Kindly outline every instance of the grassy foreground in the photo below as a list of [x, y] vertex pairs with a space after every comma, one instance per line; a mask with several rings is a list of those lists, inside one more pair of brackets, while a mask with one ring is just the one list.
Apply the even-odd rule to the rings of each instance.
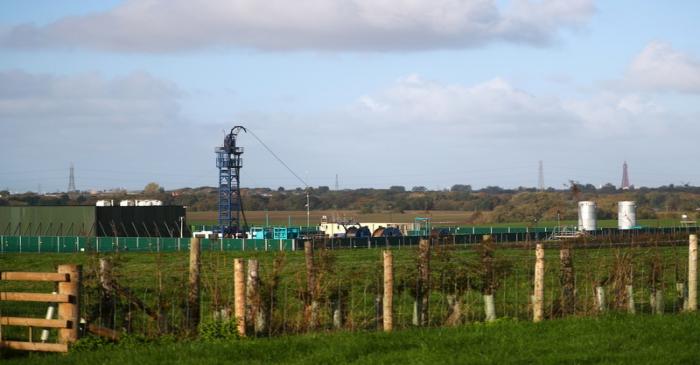
[[566, 363], [587, 364], [599, 363], [650, 364], [688, 364], [700, 362], [700, 343], [697, 339], [697, 331], [700, 326], [700, 316], [686, 314], [662, 316], [611, 316], [596, 318], [581, 318], [547, 321], [537, 324], [527, 322], [503, 321], [490, 324], [474, 324], [456, 328], [400, 331], [392, 334], [364, 332], [306, 335], [264, 339], [249, 339], [224, 342], [188, 342], [107, 347], [98, 351], [80, 352], [63, 355], [30, 354], [3, 359], [3, 364], [185, 364], [234, 363], [257, 364], [336, 364], [347, 363], [370, 364], [398, 363], [407, 364], [552, 364]]

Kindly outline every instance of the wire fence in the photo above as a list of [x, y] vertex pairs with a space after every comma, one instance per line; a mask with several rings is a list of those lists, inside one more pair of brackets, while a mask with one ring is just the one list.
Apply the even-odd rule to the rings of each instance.
[[[312, 243], [312, 254], [307, 251], [266, 253], [246, 251], [206, 250], [202, 251], [199, 299], [191, 303], [190, 262], [186, 252], [159, 252], [149, 255], [120, 252], [70, 256], [83, 265], [82, 317], [89, 323], [119, 332], [154, 337], [166, 335], [196, 336], [198, 324], [234, 320], [235, 308], [233, 259], [242, 257], [250, 269], [252, 259], [258, 262], [257, 279], [247, 278], [246, 313], [247, 334], [255, 336], [276, 336], [315, 331], [356, 330], [377, 330], [382, 328], [384, 291], [382, 248], [359, 250], [331, 250], [326, 240]], [[536, 260], [534, 243], [511, 247], [495, 245], [488, 241], [475, 245], [454, 244], [448, 239], [431, 239], [427, 254], [414, 246], [392, 248], [393, 258], [392, 314], [394, 330], [419, 326], [442, 327], [503, 318], [529, 320], [533, 319], [533, 292]], [[670, 314], [684, 311], [688, 305], [689, 244], [686, 236], [682, 239], [616, 243], [561, 243], [545, 245], [543, 314], [545, 319], [573, 316], [593, 316], [612, 310], [640, 314]], [[46, 311], [46, 303], [22, 304], [0, 302], [0, 315], [35, 316]], [[27, 261], [8, 261], [2, 261], [4, 270], [26, 270]], [[109, 280], [117, 286], [105, 286], [105, 272], [99, 260], [110, 262]], [[40, 264], [47, 267], [64, 261], [63, 256], [54, 256]], [[2, 291], [17, 289], [17, 283], [0, 282]], [[46, 284], [35, 283], [30, 288], [52, 291]], [[22, 333], [5, 330], [3, 336], [27, 336]]]

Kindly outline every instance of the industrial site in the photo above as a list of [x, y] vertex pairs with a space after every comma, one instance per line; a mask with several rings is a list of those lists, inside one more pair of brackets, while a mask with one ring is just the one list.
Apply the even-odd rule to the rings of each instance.
[[[556, 224], [512, 222], [513, 227], [501, 224], [461, 225], [456, 222], [435, 221], [430, 210], [424, 210], [425, 216], [416, 216], [410, 221], [362, 221], [349, 216], [321, 215], [319, 220], [311, 221], [311, 190], [308, 186], [302, 192], [306, 200], [306, 220], [291, 226], [291, 216], [287, 225], [271, 225], [268, 219], [255, 225], [247, 220], [241, 181], [244, 177], [243, 160], [244, 148], [240, 143], [240, 134], [248, 132], [244, 126], [234, 126], [226, 136], [222, 144], [215, 148], [215, 162], [218, 169], [216, 195], [217, 219], [215, 224], [198, 224], [188, 221], [187, 206], [173, 204], [165, 205], [158, 199], [99, 199], [91, 206], [0, 206], [0, 247], [2, 252], [99, 252], [181, 250], [188, 246], [179, 239], [194, 237], [220, 241], [220, 249], [293, 250], [302, 248], [305, 240], [337, 241], [332, 247], [372, 247], [416, 244], [420, 238], [432, 237], [439, 238], [451, 237], [453, 243], [480, 243], [482, 235], [487, 234], [496, 242], [509, 243], [564, 240], [585, 238], [591, 240], [635, 235], [693, 233], [697, 231], [696, 220], [683, 213], [675, 226], [672, 221], [661, 226], [640, 224], [637, 220], [636, 201], [616, 201], [616, 226], [599, 227], [596, 201], [572, 201], [564, 204], [577, 207], [577, 222], [570, 224], [562, 223], [561, 211], [557, 210]], [[635, 190], [629, 182], [627, 162], [623, 166], [621, 191]], [[299, 176], [265, 144], [266, 149], [294, 176]], [[580, 198], [580, 186], [571, 181], [572, 198]], [[542, 161], [539, 162], [540, 194], [544, 194]], [[68, 188], [75, 190], [72, 174]]]
[[700, 1], [562, 0], [94, 0], [90, 1], [8, 0], [0, 6], [0, 365], [246, 364], [552, 364], [700, 364], [698, 257], [700, 174], [694, 149], [700, 134]]

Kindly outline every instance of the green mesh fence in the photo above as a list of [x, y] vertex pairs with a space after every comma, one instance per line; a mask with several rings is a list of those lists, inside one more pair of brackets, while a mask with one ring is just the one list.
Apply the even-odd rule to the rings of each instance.
[[[114, 237], [76, 237], [54, 236], [0, 236], [0, 253], [40, 253], [44, 252], [59, 253], [90, 252], [166, 252], [185, 251], [189, 250], [190, 238]], [[202, 250], [217, 251], [292, 251], [294, 246], [294, 240], [276, 239], [223, 239], [219, 240], [201, 239]]]

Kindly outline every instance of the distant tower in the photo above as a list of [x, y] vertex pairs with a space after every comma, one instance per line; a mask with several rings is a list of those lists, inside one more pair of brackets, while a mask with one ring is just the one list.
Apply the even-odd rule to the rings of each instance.
[[626, 160], [623, 164], [623, 172], [621, 185], [621, 189], [626, 190], [630, 188], [630, 185], [628, 173], [628, 166]]
[[538, 181], [538, 187], [540, 191], [544, 191], [545, 189], [544, 178], [543, 167], [543, 163], [540, 159], [539, 163], [538, 176], [539, 174]]
[[[242, 167], [242, 155], [244, 152], [244, 148], [237, 145], [237, 137], [240, 132], [247, 132], [246, 128], [242, 126], [234, 126], [224, 140], [223, 146], [219, 146], [215, 148], [216, 156], [216, 165], [219, 170], [219, 183], [218, 190], [219, 194], [218, 215], [218, 223], [220, 232], [222, 236], [235, 236], [239, 233], [247, 231], [247, 223], [244, 211], [242, 206], [240, 186], [240, 170]], [[243, 218], [243, 226], [241, 224], [240, 218]]]
[[68, 192], [72, 192], [76, 191], [75, 181], [74, 174], [74, 166], [72, 162], [70, 166], [70, 171], [68, 188]]
[[339, 189], [339, 185], [338, 174], [336, 174], [335, 177], [335, 190], [338, 191]]

